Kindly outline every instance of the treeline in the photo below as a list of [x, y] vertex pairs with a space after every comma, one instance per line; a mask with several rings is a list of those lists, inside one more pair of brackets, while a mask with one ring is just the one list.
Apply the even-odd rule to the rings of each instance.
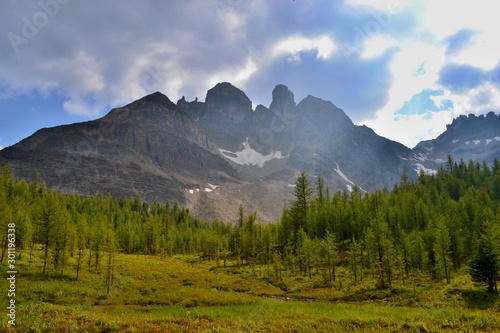
[[385, 288], [398, 278], [403, 281], [411, 276], [423, 274], [448, 282], [456, 271], [468, 266], [474, 280], [486, 284], [491, 292], [496, 292], [499, 278], [500, 238], [500, 162], [496, 159], [491, 167], [486, 163], [455, 161], [450, 157], [435, 175], [422, 174], [412, 183], [405, 174], [391, 191], [385, 189], [367, 193], [356, 187], [352, 192], [340, 191], [331, 194], [319, 176], [313, 184], [303, 171], [296, 181], [294, 189], [294, 198], [284, 210], [279, 222], [266, 225], [259, 223], [257, 213], [246, 215], [243, 206], [239, 207], [238, 221], [231, 223], [216, 221], [210, 223], [198, 220], [177, 204], [144, 203], [139, 197], [119, 200], [110, 196], [83, 197], [48, 191], [43, 183], [37, 178], [31, 183], [14, 179], [8, 166], [0, 167], [0, 222], [5, 233], [1, 240], [1, 261], [5, 263], [8, 241], [6, 229], [9, 223], [16, 224], [16, 248], [24, 255], [31, 255], [36, 248], [43, 250], [42, 274], [78, 275], [82, 268], [98, 270], [103, 260], [110, 281], [113, 257], [116, 252], [157, 255], [196, 254], [225, 266], [229, 260], [235, 265], [250, 265], [253, 269], [264, 264], [271, 278], [280, 280], [284, 271], [305, 276], [322, 275], [325, 283], [331, 285], [337, 277], [336, 270], [340, 265], [349, 272], [353, 281], [358, 281], [369, 275], [376, 278], [378, 287]]
[[[81, 269], [86, 267], [90, 269], [99, 270], [104, 261], [105, 267], [116, 252], [135, 254], [165, 255], [198, 253], [208, 235], [222, 222], [215, 222], [211, 224], [194, 218], [188, 210], [175, 203], [173, 205], [156, 203], [149, 205], [145, 203], [138, 197], [119, 200], [110, 196], [100, 195], [93, 197], [83, 197], [79, 195], [61, 194], [54, 190], [49, 191], [38, 176], [29, 184], [23, 180], [15, 180], [10, 169], [8, 165], [0, 167], [0, 221], [2, 229], [1, 248], [1, 262], [5, 263], [8, 247], [7, 229], [9, 224], [15, 223], [16, 251], [18, 255], [32, 256], [36, 248], [43, 250], [43, 263], [42, 274], [77, 275]], [[73, 258], [76, 263], [68, 267], [68, 258]], [[71, 273], [65, 270], [71, 269]]]
[[[492, 168], [486, 163], [455, 161], [450, 155], [445, 163], [434, 176], [421, 172], [416, 182], [410, 182], [407, 175], [403, 174], [400, 182], [390, 191], [385, 189], [366, 193], [355, 187], [352, 193], [335, 192], [332, 196], [324, 186], [321, 177], [317, 178], [316, 184], [311, 184], [304, 173], [297, 179], [294, 192], [295, 200], [284, 210], [279, 229], [278, 244], [293, 245], [304, 273], [311, 274], [311, 269], [325, 265], [333, 270], [335, 265], [341, 264], [347, 266], [354, 280], [362, 279], [364, 273], [376, 277], [380, 288], [390, 286], [395, 279], [406, 280], [410, 275], [429, 274], [436, 279], [444, 279], [448, 284], [454, 272], [466, 266], [475, 281], [485, 283], [490, 291], [497, 292], [500, 262], [500, 161], [495, 160]], [[335, 263], [330, 264], [331, 257]]]

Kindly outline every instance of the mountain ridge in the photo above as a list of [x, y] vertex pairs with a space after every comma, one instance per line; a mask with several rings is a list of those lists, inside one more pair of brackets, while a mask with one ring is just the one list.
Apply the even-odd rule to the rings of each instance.
[[[244, 92], [225, 81], [208, 90], [204, 103], [197, 100], [189, 102], [183, 97], [175, 103], [160, 92], [152, 93], [122, 107], [112, 109], [104, 116], [96, 120], [41, 129], [18, 143], [0, 151], [0, 163], [10, 163], [16, 177], [32, 180], [36, 168], [48, 186], [62, 191], [91, 196], [104, 191], [120, 197], [138, 195], [147, 201], [177, 201], [187, 207], [197, 216], [208, 219], [220, 218], [230, 221], [236, 220], [238, 206], [243, 205], [250, 211], [258, 211], [261, 220], [272, 221], [279, 217], [282, 209], [292, 196], [292, 186], [299, 172], [305, 169], [313, 182], [320, 175], [331, 190], [352, 190], [355, 184], [367, 191], [393, 186], [405, 171], [415, 180], [421, 170], [434, 172], [449, 149], [457, 156], [484, 158], [489, 161], [500, 157], [500, 121], [500, 117], [491, 112], [482, 117], [462, 116], [453, 121], [442, 134], [435, 139], [421, 142], [413, 149], [378, 135], [370, 127], [355, 125], [346, 113], [331, 102], [309, 95], [296, 104], [293, 92], [280, 83], [272, 90], [272, 101], [269, 106], [258, 105], [252, 110], [252, 102]], [[474, 144], [481, 139], [482, 145]]]

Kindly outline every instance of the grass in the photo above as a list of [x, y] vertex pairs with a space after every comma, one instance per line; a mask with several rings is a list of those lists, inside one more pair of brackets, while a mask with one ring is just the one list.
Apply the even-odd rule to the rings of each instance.
[[[17, 326], [7, 325], [5, 314], [1, 320], [0, 331], [5, 332], [389, 332], [500, 332], [500, 308], [498, 298], [489, 296], [474, 286], [466, 274], [456, 274], [450, 285], [418, 276], [405, 281], [395, 281], [391, 289], [379, 290], [373, 288], [374, 282], [367, 276], [363, 282], [353, 282], [347, 272], [341, 270], [333, 286], [325, 287], [321, 275], [315, 275], [312, 279], [284, 274], [282, 282], [273, 281], [272, 271], [265, 266], [258, 267], [255, 275], [249, 267], [236, 268], [231, 262], [227, 268], [218, 266], [213, 262], [201, 261], [195, 256], [158, 257], [120, 254], [116, 255], [114, 281], [110, 294], [106, 294], [105, 267], [104, 259], [100, 271], [82, 269], [79, 281], [75, 281], [73, 267], [67, 269], [67, 275], [58, 278], [53, 271], [47, 276], [41, 275], [41, 253], [37, 253], [31, 266], [24, 258], [17, 261], [18, 272], [16, 287]], [[6, 308], [7, 295], [2, 298], [2, 309]]]

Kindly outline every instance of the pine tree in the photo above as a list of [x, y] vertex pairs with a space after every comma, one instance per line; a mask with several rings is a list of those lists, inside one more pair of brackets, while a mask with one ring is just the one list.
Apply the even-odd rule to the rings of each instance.
[[295, 199], [291, 203], [291, 216], [293, 223], [294, 234], [296, 240], [297, 238], [298, 230], [302, 229], [309, 234], [309, 231], [306, 224], [307, 218], [308, 209], [311, 203], [313, 196], [314, 190], [309, 187], [310, 183], [304, 170], [300, 174], [295, 183], [295, 187], [293, 193]]
[[244, 221], [244, 207], [241, 203], [238, 210], [238, 227], [241, 228], [243, 227]]
[[500, 279], [500, 266], [499, 245], [500, 237], [499, 230], [492, 224], [487, 221], [484, 225], [483, 232], [480, 238], [478, 249], [476, 254], [469, 264], [472, 280], [479, 283], [487, 284], [489, 293], [498, 293], [497, 283]]

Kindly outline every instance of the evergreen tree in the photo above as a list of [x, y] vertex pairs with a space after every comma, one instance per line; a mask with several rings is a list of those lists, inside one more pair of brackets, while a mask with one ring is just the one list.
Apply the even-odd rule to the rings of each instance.
[[486, 284], [490, 293], [498, 293], [497, 283], [500, 279], [500, 264], [499, 247], [500, 237], [499, 228], [489, 222], [485, 222], [483, 230], [480, 239], [477, 253], [469, 263], [471, 277], [473, 281]]
[[305, 171], [301, 171], [300, 175], [297, 179], [295, 183], [295, 187], [293, 193], [295, 199], [291, 203], [291, 210], [290, 210], [294, 233], [295, 239], [297, 239], [298, 230], [302, 229], [309, 234], [306, 224], [308, 210], [312, 200], [314, 191], [310, 186], [310, 183]]

